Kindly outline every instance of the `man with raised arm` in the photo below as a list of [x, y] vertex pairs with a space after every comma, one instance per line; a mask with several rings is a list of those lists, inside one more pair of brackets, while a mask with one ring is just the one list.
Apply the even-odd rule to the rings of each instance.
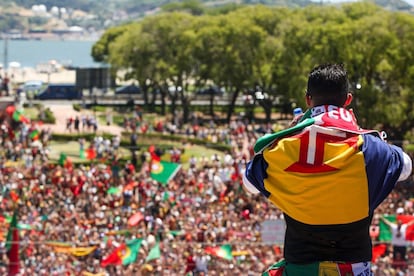
[[245, 190], [251, 193], [260, 193], [283, 211], [286, 227], [284, 247], [284, 259], [267, 270], [263, 275], [371, 275], [372, 244], [369, 232], [369, 227], [376, 207], [387, 197], [397, 182], [408, 178], [411, 174], [412, 162], [408, 155], [400, 148], [385, 142], [379, 132], [360, 128], [352, 111], [345, 108], [352, 102], [347, 73], [344, 67], [338, 64], [327, 64], [315, 67], [309, 74], [305, 98], [309, 108], [298, 122], [287, 129], [260, 137], [254, 146], [255, 156], [247, 165], [243, 180]]

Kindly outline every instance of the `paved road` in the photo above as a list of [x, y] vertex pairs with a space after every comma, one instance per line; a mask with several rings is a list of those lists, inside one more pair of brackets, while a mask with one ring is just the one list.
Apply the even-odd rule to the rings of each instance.
[[[89, 110], [83, 110], [79, 112], [73, 109], [73, 103], [69, 101], [59, 103], [53, 102], [43, 102], [46, 108], [50, 108], [54, 115], [56, 119], [56, 123], [54, 125], [46, 124], [42, 127], [48, 128], [50, 127], [54, 133], [70, 133], [66, 128], [67, 119], [71, 117], [74, 118], [77, 116], [81, 117], [83, 115], [89, 115], [94, 116], [93, 112]], [[102, 133], [102, 132], [115, 134], [116, 135], [120, 135], [124, 128], [114, 125], [109, 126], [102, 124], [98, 125], [98, 133]]]

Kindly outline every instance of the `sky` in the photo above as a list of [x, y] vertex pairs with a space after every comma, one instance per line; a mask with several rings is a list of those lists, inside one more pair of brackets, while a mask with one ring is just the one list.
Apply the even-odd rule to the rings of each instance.
[[[355, 2], [359, 0], [325, 0], [323, 1], [335, 3], [346, 2]], [[408, 3], [413, 6], [414, 6], [414, 0], [402, 0]], [[312, 0], [315, 1], [317, 0]]]

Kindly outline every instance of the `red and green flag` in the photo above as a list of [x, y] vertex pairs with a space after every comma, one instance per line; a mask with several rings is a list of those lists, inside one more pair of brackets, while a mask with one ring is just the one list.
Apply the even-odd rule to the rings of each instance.
[[96, 158], [96, 152], [94, 147], [92, 146], [88, 148], [86, 154], [87, 152], [87, 159], [92, 160]]
[[142, 238], [138, 239], [135, 239], [126, 243], [126, 249], [124, 254], [122, 257], [122, 263], [123, 265], [127, 265], [135, 262], [137, 258], [140, 248], [141, 248], [143, 239]]
[[39, 139], [40, 134], [38, 129], [35, 129], [31, 131], [29, 135], [32, 140], [35, 141]]
[[181, 164], [172, 162], [165, 161], [161, 160], [160, 154], [156, 152], [155, 146], [151, 145], [148, 150], [150, 154], [151, 159], [150, 166], [150, 174], [151, 178], [163, 184], [164, 186], [174, 177], [181, 167]]
[[159, 244], [159, 242], [157, 242], [154, 246], [149, 252], [147, 256], [145, 261], [148, 262], [153, 261], [151, 260], [159, 259], [161, 256], [161, 252]]
[[113, 252], [101, 261], [101, 267], [105, 267], [111, 265], [120, 265], [122, 264], [122, 260], [121, 256], [124, 254], [122, 252], [125, 250], [126, 246], [125, 244], [121, 244], [119, 247], [115, 248]]
[[126, 265], [130, 264], [136, 261], [139, 251], [142, 245], [142, 241], [141, 237], [140, 239], [135, 239], [122, 244], [114, 250], [111, 254], [101, 261], [101, 267], [105, 267], [109, 265], [122, 265], [120, 264]]
[[15, 209], [12, 219], [10, 223], [8, 232], [7, 236], [6, 245], [7, 255], [9, 259], [8, 271], [8, 275], [10, 276], [19, 274], [19, 233], [17, 225], [17, 209]]
[[176, 163], [172, 162], [162, 161], [152, 160], [151, 165], [151, 178], [161, 183], [165, 186], [177, 173], [180, 169], [181, 168], [181, 164]]
[[17, 109], [13, 112], [12, 116], [13, 120], [17, 122], [21, 122], [28, 123], [30, 122], [30, 120], [24, 116], [23, 111], [19, 109], [18, 111]]
[[110, 187], [109, 189], [108, 187], [107, 194], [110, 195], [115, 195], [120, 194], [122, 193], [122, 189], [119, 187]]
[[206, 247], [205, 250], [206, 253], [220, 258], [228, 260], [232, 260], [233, 258], [232, 249], [230, 244], [225, 244], [225, 245], [213, 247]]
[[[379, 229], [379, 241], [382, 242], [391, 242], [392, 238], [392, 232], [390, 228], [384, 221], [380, 220]], [[414, 220], [414, 216], [410, 215], [404, 215], [400, 214], [402, 215], [392, 215], [384, 216], [386, 217], [384, 218], [393, 223], [397, 223], [397, 220], [402, 222], [404, 224]], [[414, 224], [407, 225], [405, 239], [408, 241], [414, 241]]]
[[61, 153], [58, 161], [59, 165], [64, 166], [65, 166], [65, 165], [67, 161], [67, 155], [65, 153]]
[[385, 244], [378, 244], [373, 246], [372, 253], [372, 263], [375, 263], [379, 257], [380, 257], [386, 253], [387, 245], [387, 244], [383, 243]]
[[85, 150], [84, 149], [80, 149], [80, 157], [83, 161], [86, 157]]

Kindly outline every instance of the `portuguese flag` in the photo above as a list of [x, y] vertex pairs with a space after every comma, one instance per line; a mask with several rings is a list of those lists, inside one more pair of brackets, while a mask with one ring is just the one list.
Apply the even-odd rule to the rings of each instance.
[[9, 259], [8, 274], [10, 276], [19, 274], [19, 234], [17, 224], [17, 207], [14, 211], [12, 219], [10, 223], [8, 232], [7, 237], [6, 245], [7, 255]]
[[172, 162], [162, 161], [152, 160], [151, 165], [151, 178], [161, 183], [165, 186], [176, 174], [180, 169], [181, 168], [181, 164], [176, 163]]
[[24, 116], [23, 111], [21, 110], [15, 110], [12, 115], [13, 120], [17, 122], [21, 122], [26, 123], [30, 122], [30, 120]]
[[159, 244], [159, 242], [158, 241], [150, 251], [149, 251], [145, 261], [148, 262], [153, 261], [151, 260], [159, 259], [161, 256], [161, 252]]
[[67, 155], [65, 153], [61, 153], [58, 161], [59, 165], [64, 166], [65, 166], [65, 165], [67, 161]]
[[111, 254], [101, 261], [101, 267], [105, 267], [109, 265], [127, 265], [135, 262], [142, 244], [143, 239], [141, 238], [139, 239], [135, 239], [126, 243], [127, 244], [122, 244], [114, 250]]
[[206, 247], [205, 250], [206, 253], [220, 258], [228, 260], [232, 260], [233, 258], [232, 249], [230, 244], [225, 244], [225, 245], [214, 247]]
[[142, 244], [143, 239], [141, 238], [137, 239], [135, 239], [126, 243], [126, 248], [125, 252], [122, 257], [122, 263], [123, 265], [127, 265], [135, 262], [137, 258], [138, 254]]
[[32, 140], [34, 141], [39, 139], [39, 136], [40, 134], [38, 129], [35, 129], [31, 131], [29, 135]]

